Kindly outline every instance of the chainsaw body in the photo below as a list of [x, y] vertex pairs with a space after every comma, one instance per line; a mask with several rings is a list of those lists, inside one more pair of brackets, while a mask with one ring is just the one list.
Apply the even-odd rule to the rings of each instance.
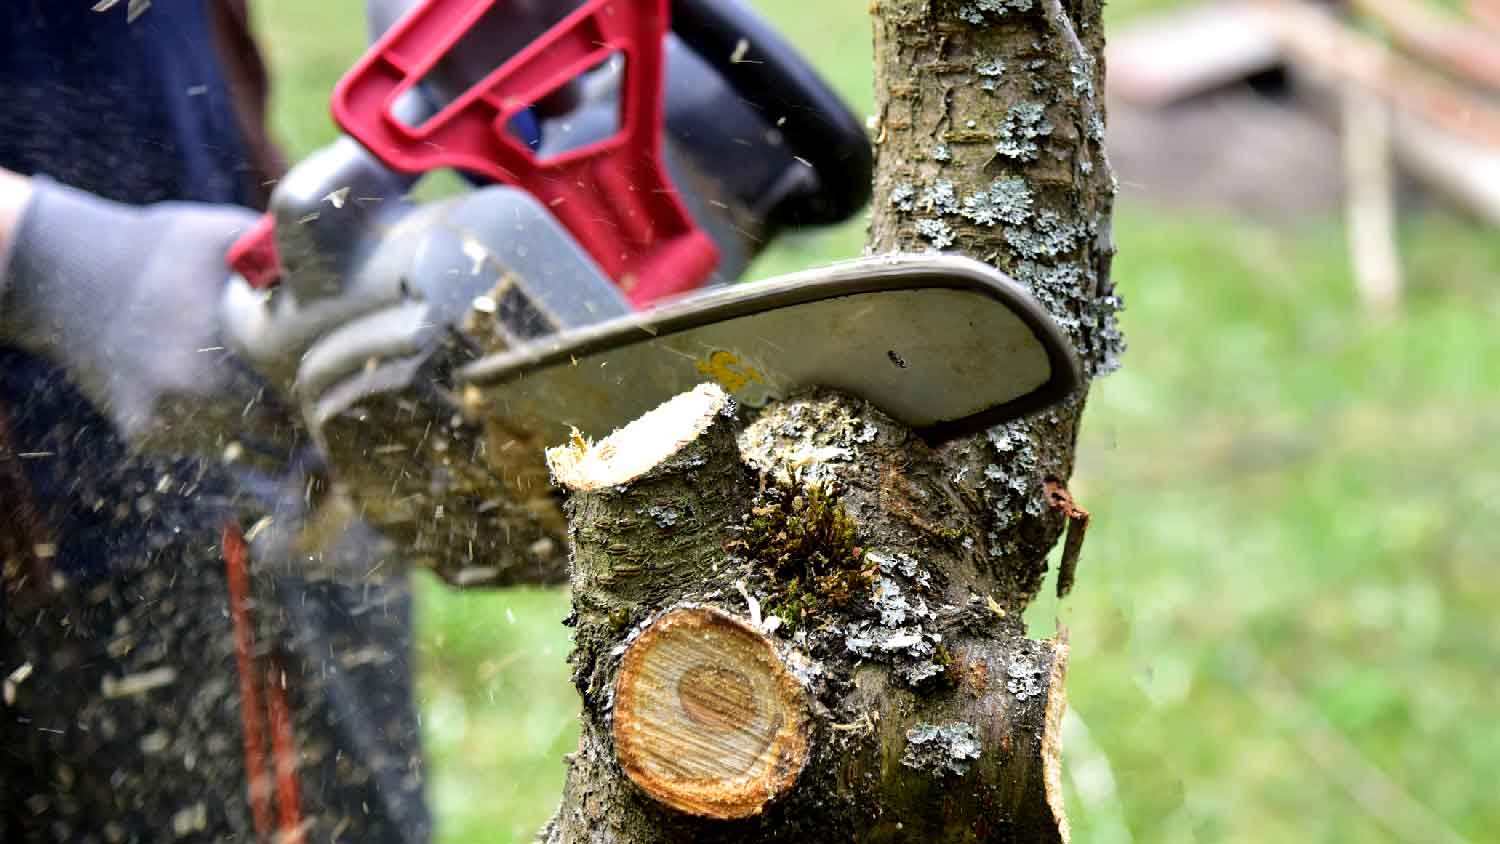
[[[974, 429], [1058, 400], [1078, 383], [1078, 366], [1060, 331], [1024, 289], [982, 264], [957, 258], [906, 256], [866, 260], [704, 294], [693, 290], [735, 278], [765, 241], [785, 226], [843, 220], [867, 201], [873, 157], [859, 122], [784, 41], [741, 3], [706, 0], [574, 0], [556, 4], [554, 21], [514, 53], [485, 62], [483, 33], [504, 13], [504, 0], [426, 0], [391, 26], [334, 92], [334, 114], [349, 136], [298, 165], [273, 194], [270, 214], [230, 255], [239, 276], [225, 299], [224, 321], [236, 350], [296, 396], [316, 440], [364, 515], [421, 563], [459, 585], [499, 584], [564, 549], [565, 522], [541, 460], [542, 447], [562, 440], [571, 425], [599, 435], [700, 381], [713, 379], [750, 406], [816, 383], [859, 394], [937, 439]], [[453, 168], [492, 185], [441, 203], [413, 203], [404, 196], [422, 172]]]

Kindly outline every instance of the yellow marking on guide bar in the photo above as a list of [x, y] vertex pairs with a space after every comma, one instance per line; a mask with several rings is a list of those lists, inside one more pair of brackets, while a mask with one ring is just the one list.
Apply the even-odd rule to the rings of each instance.
[[751, 382], [764, 383], [763, 377], [757, 370], [741, 361], [738, 357], [729, 351], [719, 350], [709, 354], [707, 358], [695, 360], [695, 368], [703, 375], [712, 379], [730, 393], [737, 392]]

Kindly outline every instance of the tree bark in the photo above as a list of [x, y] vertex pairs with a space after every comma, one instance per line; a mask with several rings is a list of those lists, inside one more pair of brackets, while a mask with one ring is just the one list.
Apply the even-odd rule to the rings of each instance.
[[[1064, 499], [1084, 396], [936, 450], [860, 399], [817, 390], [750, 413], [734, 407], [715, 386], [701, 386], [597, 444], [578, 441], [548, 451], [553, 476], [568, 494], [575, 636], [574, 682], [583, 699], [582, 734], [558, 812], [540, 835], [548, 844], [765, 841], [1063, 842], [1069, 837], [1057, 782], [1067, 643], [1027, 638], [1021, 614], [1039, 590], [1067, 515], [1048, 501]], [[1100, 4], [1087, 0], [875, 0], [878, 170], [868, 248], [873, 252], [949, 249], [987, 260], [1029, 287], [1067, 331], [1092, 377], [1113, 370], [1122, 347], [1109, 275], [1112, 178], [1103, 148]]]
[[[961, 252], [991, 263], [1029, 288], [1070, 336], [1090, 378], [1115, 370], [1124, 346], [1115, 318], [1122, 305], [1108, 277], [1112, 257], [1111, 216], [1115, 182], [1104, 148], [1102, 3], [1086, 0], [877, 0], [874, 8], [877, 109], [877, 164], [869, 252], [936, 249]], [[1046, 556], [1065, 524], [1061, 513], [1047, 505], [1045, 479], [1070, 477], [1084, 390], [1063, 404], [948, 447], [942, 457], [960, 468], [961, 486], [982, 502], [986, 519], [981, 551], [1006, 578], [1008, 609], [1023, 608], [1037, 592], [1046, 570]]]

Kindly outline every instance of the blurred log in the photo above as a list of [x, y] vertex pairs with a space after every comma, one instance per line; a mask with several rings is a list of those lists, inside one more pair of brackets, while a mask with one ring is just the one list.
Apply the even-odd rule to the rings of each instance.
[[1341, 85], [1354, 86], [1459, 137], [1481, 145], [1500, 148], [1500, 108], [1404, 58], [1390, 52], [1381, 43], [1338, 21], [1326, 12], [1295, 0], [1260, 0], [1269, 12], [1262, 20], [1270, 27], [1295, 63]]
[[1483, 29], [1466, 25], [1456, 17], [1435, 11], [1428, 4], [1411, 0], [1353, 0], [1353, 7], [1379, 22], [1395, 45], [1461, 80], [1500, 92], [1500, 39]]
[[1395, 155], [1404, 170], [1413, 174], [1426, 185], [1462, 210], [1493, 226], [1500, 226], [1500, 148], [1478, 144], [1409, 115], [1397, 113], [1393, 116], [1393, 139]]

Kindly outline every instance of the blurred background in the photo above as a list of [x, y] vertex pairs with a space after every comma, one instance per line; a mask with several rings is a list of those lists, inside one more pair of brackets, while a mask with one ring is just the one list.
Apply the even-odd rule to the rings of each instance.
[[[1072, 643], [1064, 784], [1076, 842], [1484, 842], [1500, 838], [1500, 576], [1500, 236], [1499, 130], [1480, 91], [1500, 60], [1500, 18], [1493, 1], [1360, 0], [1358, 14], [1333, 18], [1299, 2], [1207, 7], [1169, 0], [1117, 0], [1108, 6], [1111, 149], [1120, 181], [1114, 277], [1127, 302], [1125, 369], [1094, 384], [1072, 490], [1094, 516], [1074, 592], [1058, 603], [1049, 582], [1028, 616], [1036, 637], [1066, 626]], [[423, 577], [419, 585], [420, 691], [432, 803], [441, 842], [527, 842], [553, 810], [576, 733], [563, 591], [452, 592]], [[333, 139], [328, 92], [365, 46], [362, 3], [259, 0], [251, 4], [275, 73], [274, 127], [293, 160]], [[862, 115], [871, 111], [870, 28], [865, 0], [761, 0], [757, 2]], [[784, 239], [751, 270], [758, 277], [860, 253], [863, 221], [813, 235]]]

